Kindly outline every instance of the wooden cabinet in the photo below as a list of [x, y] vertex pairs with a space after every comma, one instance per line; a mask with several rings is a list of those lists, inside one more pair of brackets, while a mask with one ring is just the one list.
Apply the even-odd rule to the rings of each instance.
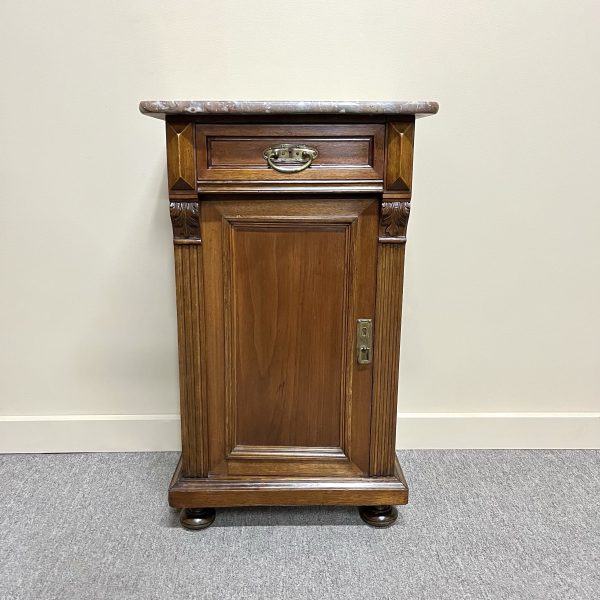
[[182, 432], [182, 456], [169, 489], [169, 504], [182, 508], [183, 526], [200, 529], [213, 523], [216, 507], [275, 505], [332, 504], [358, 505], [363, 519], [373, 526], [389, 526], [398, 515], [394, 505], [407, 503], [408, 489], [394, 452], [404, 253], [410, 204], [415, 116], [437, 112], [436, 103], [412, 102], [380, 103], [142, 102], [142, 112], [166, 118], [168, 179], [175, 248]]

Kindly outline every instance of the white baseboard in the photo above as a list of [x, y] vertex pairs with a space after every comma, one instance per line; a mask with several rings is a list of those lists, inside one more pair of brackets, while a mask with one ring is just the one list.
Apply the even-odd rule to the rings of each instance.
[[0, 416], [0, 453], [48, 453], [71, 452], [127, 452], [180, 450], [180, 420], [178, 414], [161, 414], [159, 415], [76, 415], [44, 416]]
[[[469, 448], [600, 448], [600, 412], [564, 413], [399, 413], [397, 432], [397, 447], [402, 449]], [[179, 414], [160, 414], [156, 415], [77, 415], [55, 416], [0, 416], [0, 453], [111, 452], [180, 450]]]
[[553, 412], [502, 412], [500, 413], [402, 413], [398, 415], [396, 444], [398, 448], [409, 449], [454, 449], [465, 448], [482, 449], [489, 448], [534, 449], [538, 448], [591, 449], [600, 448], [600, 412], [581, 412], [577, 413]]

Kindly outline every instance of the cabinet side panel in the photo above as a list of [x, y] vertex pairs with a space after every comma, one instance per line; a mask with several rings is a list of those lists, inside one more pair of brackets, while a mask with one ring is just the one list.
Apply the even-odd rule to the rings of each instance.
[[182, 476], [204, 477], [207, 473], [206, 424], [206, 402], [204, 368], [202, 357], [202, 351], [204, 347], [203, 330], [203, 287], [201, 274], [202, 262], [202, 246], [198, 244], [178, 244], [174, 246], [176, 282], [178, 329], [180, 398], [181, 410], [182, 454]]
[[393, 474], [395, 459], [395, 440], [401, 323], [404, 259], [405, 245], [396, 243], [381, 243], [379, 247], [374, 349], [374, 378], [371, 429], [371, 458], [370, 475], [375, 476], [384, 476]]

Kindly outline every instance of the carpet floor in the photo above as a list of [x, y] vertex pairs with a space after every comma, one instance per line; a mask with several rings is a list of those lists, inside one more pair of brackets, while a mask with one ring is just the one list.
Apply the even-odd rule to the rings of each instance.
[[600, 451], [461, 451], [401, 451], [400, 456], [411, 490], [411, 499], [392, 528], [378, 531], [363, 524], [354, 508], [336, 507], [221, 509], [212, 528], [194, 533], [179, 527], [177, 513], [166, 505], [166, 488], [178, 458], [176, 453], [36, 455], [0, 455], [0, 600], [191, 600], [195, 599], [286, 600], [359, 600], [465, 599], [594, 600], [600, 598]]

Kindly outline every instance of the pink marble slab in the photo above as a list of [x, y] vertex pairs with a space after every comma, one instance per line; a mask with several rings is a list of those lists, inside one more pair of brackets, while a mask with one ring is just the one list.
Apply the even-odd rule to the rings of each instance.
[[424, 116], [438, 113], [438, 103], [429, 101], [167, 101], [153, 100], [140, 102], [139, 109], [144, 114], [161, 118], [167, 115], [259, 115], [270, 114], [274, 115], [333, 114], [386, 115], [409, 115]]

